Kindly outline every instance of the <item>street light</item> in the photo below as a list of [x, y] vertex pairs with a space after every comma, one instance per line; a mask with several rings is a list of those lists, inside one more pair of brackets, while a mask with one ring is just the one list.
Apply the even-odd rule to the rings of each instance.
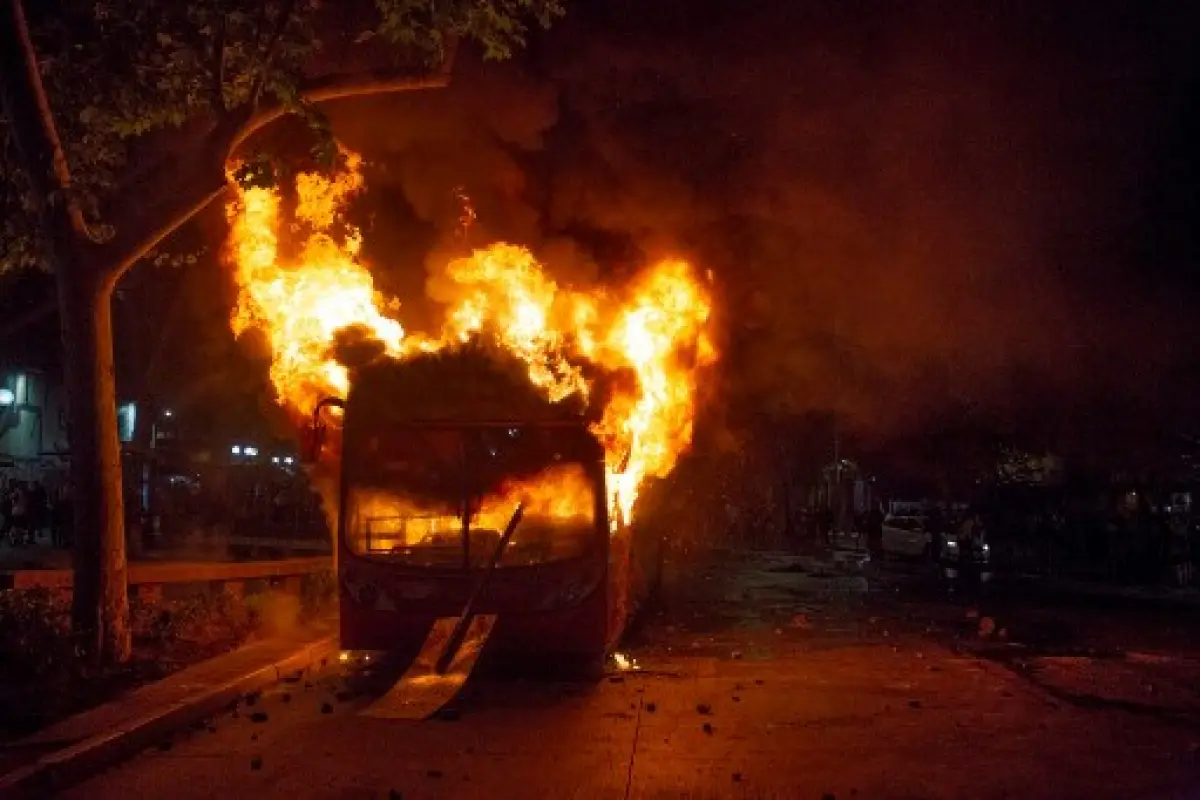
[[164, 417], [169, 418], [173, 417], [173, 411], [169, 409], [165, 409], [163, 413]]
[[242, 452], [242, 448], [237, 445], [233, 445], [230, 452], [234, 455], [240, 455]]
[[13, 391], [7, 388], [0, 388], [0, 406], [5, 407], [12, 406], [15, 402], [15, 395]]

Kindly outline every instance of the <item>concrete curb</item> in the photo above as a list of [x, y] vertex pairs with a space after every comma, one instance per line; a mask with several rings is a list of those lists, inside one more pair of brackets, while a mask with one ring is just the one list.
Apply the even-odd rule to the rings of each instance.
[[116, 728], [47, 755], [35, 762], [0, 777], [0, 800], [23, 798], [48, 797], [142, 751], [172, 733], [222, 711], [241, 695], [269, 686], [334, 654], [338, 648], [338, 636], [330, 636], [305, 645], [292, 654], [221, 685], [206, 687], [187, 698], [131, 720]]

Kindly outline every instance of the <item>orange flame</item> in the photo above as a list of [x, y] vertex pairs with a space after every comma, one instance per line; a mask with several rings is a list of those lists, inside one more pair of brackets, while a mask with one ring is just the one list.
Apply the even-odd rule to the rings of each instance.
[[687, 262], [669, 259], [647, 268], [625, 290], [586, 292], [557, 286], [527, 248], [498, 242], [446, 265], [444, 278], [453, 297], [439, 339], [408, 337], [395, 315], [399, 306], [378, 294], [368, 271], [358, 260], [360, 234], [340, 217], [347, 200], [364, 185], [359, 156], [348, 153], [344, 170], [333, 178], [307, 173], [296, 177], [295, 225], [304, 237], [295, 257], [282, 254], [278, 241], [284, 214], [279, 192], [264, 188], [238, 188], [228, 208], [231, 229], [229, 250], [240, 294], [230, 322], [236, 335], [253, 328], [264, 333], [272, 354], [270, 377], [282, 405], [307, 416], [321, 398], [348, 392], [348, 372], [331, 354], [337, 332], [358, 325], [380, 341], [387, 355], [399, 359], [412, 352], [433, 350], [478, 335], [491, 336], [528, 365], [529, 378], [553, 403], [575, 395], [588, 399], [591, 389], [581, 365], [586, 362], [605, 370], [630, 370], [636, 378], [632, 386], [611, 396], [595, 429], [607, 452], [609, 504], [613, 524], [629, 522], [640, 485], [648, 478], [666, 476], [690, 444], [697, 399], [698, 370], [717, 358], [709, 332], [711, 296]]

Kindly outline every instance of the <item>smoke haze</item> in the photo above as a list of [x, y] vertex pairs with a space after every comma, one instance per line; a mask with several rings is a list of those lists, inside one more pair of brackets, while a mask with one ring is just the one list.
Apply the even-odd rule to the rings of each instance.
[[[460, 63], [451, 90], [333, 107], [334, 130], [372, 162], [365, 205], [367, 252], [384, 290], [401, 298], [405, 323], [420, 327], [434, 319], [419, 298], [439, 299], [438, 269], [457, 251], [498, 238], [530, 245], [562, 283], [611, 282], [658, 255], [683, 255], [715, 273], [722, 331], [722, 410], [729, 419], [835, 409], [861, 431], [886, 435], [918, 427], [947, 406], [979, 408], [1010, 418], [1068, 419], [1084, 404], [1099, 409], [1096, 426], [1115, 413], [1190, 414], [1193, 323], [1188, 312], [1195, 238], [1155, 247], [1164, 224], [1147, 218], [1152, 208], [1168, 216], [1179, 206], [1155, 200], [1193, 66], [1184, 57], [1193, 23], [1180, 4], [726, 2], [581, 3], [520, 62], [502, 64]], [[464, 235], [462, 193], [470, 197], [476, 218]]]

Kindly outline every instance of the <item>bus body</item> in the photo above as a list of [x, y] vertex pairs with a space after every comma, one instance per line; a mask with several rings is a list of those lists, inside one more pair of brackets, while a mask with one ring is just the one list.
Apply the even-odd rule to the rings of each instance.
[[485, 660], [568, 671], [594, 669], [616, 644], [634, 614], [657, 585], [661, 563], [660, 541], [639, 540], [633, 526], [610, 525], [603, 447], [583, 421], [508, 419], [499, 421], [415, 419], [379, 411], [379, 404], [357, 404], [354, 390], [344, 405], [336, 541], [342, 648], [349, 650], [387, 650], [401, 657], [416, 654], [437, 618], [459, 616], [519, 500], [526, 511], [475, 610], [499, 619], [485, 652]]

